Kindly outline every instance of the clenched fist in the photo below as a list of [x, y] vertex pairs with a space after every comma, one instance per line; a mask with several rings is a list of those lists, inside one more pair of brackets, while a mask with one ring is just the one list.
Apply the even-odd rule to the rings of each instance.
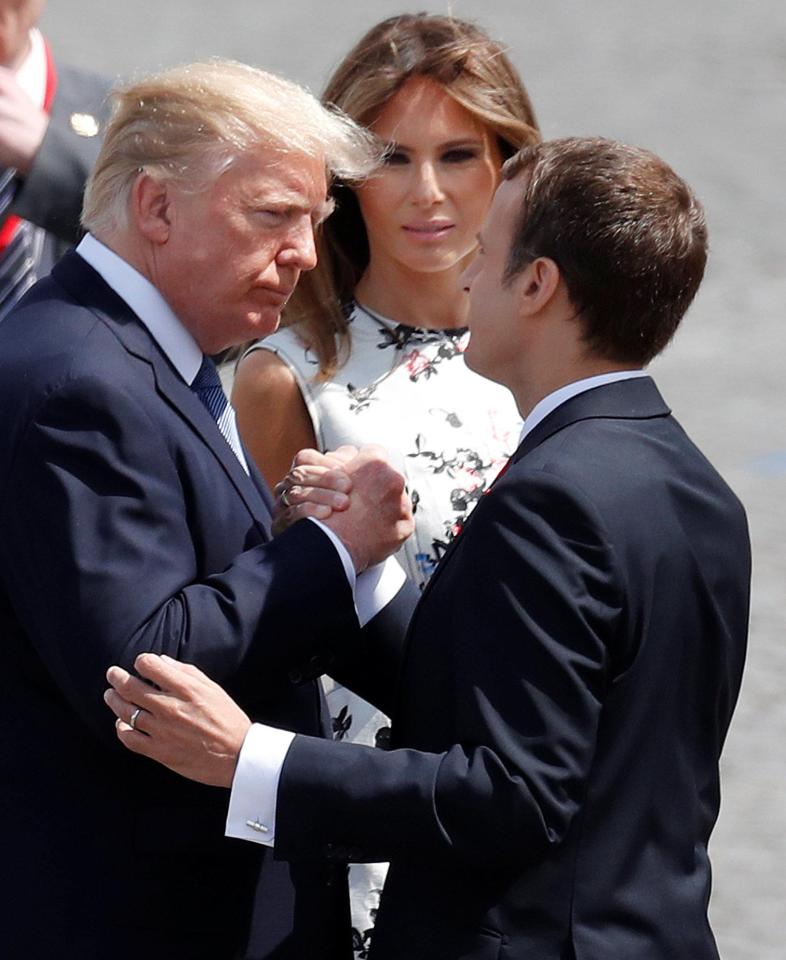
[[[414, 528], [410, 498], [406, 495], [404, 477], [389, 464], [385, 449], [377, 446], [366, 446], [356, 452], [351, 448], [343, 448], [335, 454], [322, 455], [310, 450], [298, 456], [291, 472], [275, 489], [282, 507], [277, 520], [278, 529], [303, 516], [313, 516], [321, 520], [341, 539], [349, 552], [358, 573], [385, 559], [396, 551], [411, 534]], [[332, 497], [340, 497], [340, 502], [333, 503]]]

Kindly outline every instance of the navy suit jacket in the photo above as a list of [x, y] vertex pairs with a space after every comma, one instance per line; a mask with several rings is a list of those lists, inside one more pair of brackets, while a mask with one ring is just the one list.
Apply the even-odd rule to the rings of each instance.
[[394, 749], [390, 752], [297, 736], [287, 756], [279, 785], [276, 853], [289, 858], [392, 860], [369, 955], [376, 960], [485, 960], [489, 958], [556, 960], [718, 960], [706, 913], [711, 881], [706, 845], [719, 809], [719, 756], [740, 685], [747, 631], [750, 554], [745, 516], [740, 503], [678, 425], [649, 377], [611, 384], [580, 394], [559, 407], [526, 437], [508, 469], [483, 498], [429, 582], [411, 625], [393, 719]]
[[[331, 662], [323, 651], [359, 634], [349, 587], [337, 552], [314, 523], [299, 523], [274, 541], [270, 540], [270, 499], [258, 474], [246, 475], [207, 411], [172, 367], [133, 312], [77, 254], [71, 252], [0, 325], [0, 622], [4, 663], [0, 679], [0, 760], [5, 775], [0, 797], [0, 853], [8, 879], [0, 903], [3, 953], [32, 958], [232, 958], [244, 945], [261, 852], [259, 847], [223, 838], [227, 792], [191, 783], [127, 751], [116, 741], [112, 717], [102, 700], [106, 670], [112, 662], [131, 668], [137, 653], [151, 650], [196, 663], [226, 688], [252, 717], [319, 736], [326, 731], [323, 699], [314, 680]], [[302, 935], [325, 945], [349, 935], [334, 869], [317, 864], [300, 869], [304, 894], [295, 907]]]

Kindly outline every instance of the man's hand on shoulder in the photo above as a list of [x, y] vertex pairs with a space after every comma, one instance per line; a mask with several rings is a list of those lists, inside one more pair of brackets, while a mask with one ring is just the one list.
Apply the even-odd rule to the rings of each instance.
[[155, 760], [184, 777], [209, 785], [230, 787], [238, 756], [251, 723], [248, 717], [222, 689], [195, 666], [177, 661], [169, 657], [147, 653], [136, 657], [135, 668], [144, 681], [117, 666], [109, 667], [107, 678], [112, 687], [105, 692], [104, 700], [117, 717], [116, 728], [118, 739], [130, 750]]

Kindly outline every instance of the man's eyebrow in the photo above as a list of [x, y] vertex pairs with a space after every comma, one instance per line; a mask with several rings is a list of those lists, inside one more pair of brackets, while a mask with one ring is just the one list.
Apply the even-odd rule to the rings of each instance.
[[326, 198], [326, 200], [318, 205], [315, 209], [312, 218], [316, 226], [317, 225], [325, 221], [333, 212], [335, 208], [335, 200], [332, 198]]
[[260, 208], [267, 206], [291, 209], [307, 209], [308, 205], [303, 195], [296, 191], [283, 188], [272, 190], [263, 189], [258, 192], [250, 191], [247, 198], [249, 203]]
[[285, 214], [310, 213], [311, 217], [315, 224], [323, 222], [334, 211], [335, 201], [329, 197], [311, 208], [302, 195], [294, 192], [281, 191], [276, 193], [266, 192], [258, 194], [251, 194], [248, 198], [249, 207], [257, 209], [271, 208], [276, 209]]

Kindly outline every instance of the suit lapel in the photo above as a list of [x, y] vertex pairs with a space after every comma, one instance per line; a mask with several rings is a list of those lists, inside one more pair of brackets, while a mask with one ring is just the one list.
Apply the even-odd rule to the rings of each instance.
[[525, 436], [511, 459], [512, 464], [518, 462], [547, 439], [566, 427], [583, 420], [598, 419], [647, 419], [669, 415], [670, 410], [663, 400], [652, 379], [647, 376], [623, 380], [591, 389], [576, 395], [558, 407]]
[[[594, 388], [572, 397], [553, 411], [530, 432], [526, 435], [506, 466], [484, 495], [493, 495], [495, 485], [505, 471], [520, 461], [546, 440], [568, 426], [584, 420], [601, 419], [647, 419], [666, 416], [671, 412], [651, 378], [647, 376], [633, 378]], [[450, 544], [423, 592], [424, 599], [452, 556], [456, 553], [468, 527], [473, 521], [477, 512], [477, 507], [465, 521], [462, 531]]]
[[128, 353], [151, 367], [157, 391], [161, 397], [188, 425], [203, 440], [232, 484], [265, 538], [269, 539], [268, 523], [272, 509], [272, 501], [256, 468], [250, 465], [252, 476], [247, 475], [208, 411], [172, 366], [139, 318], [91, 266], [76, 253], [70, 252], [54, 267], [53, 276], [73, 298], [92, 312], [113, 331]]

